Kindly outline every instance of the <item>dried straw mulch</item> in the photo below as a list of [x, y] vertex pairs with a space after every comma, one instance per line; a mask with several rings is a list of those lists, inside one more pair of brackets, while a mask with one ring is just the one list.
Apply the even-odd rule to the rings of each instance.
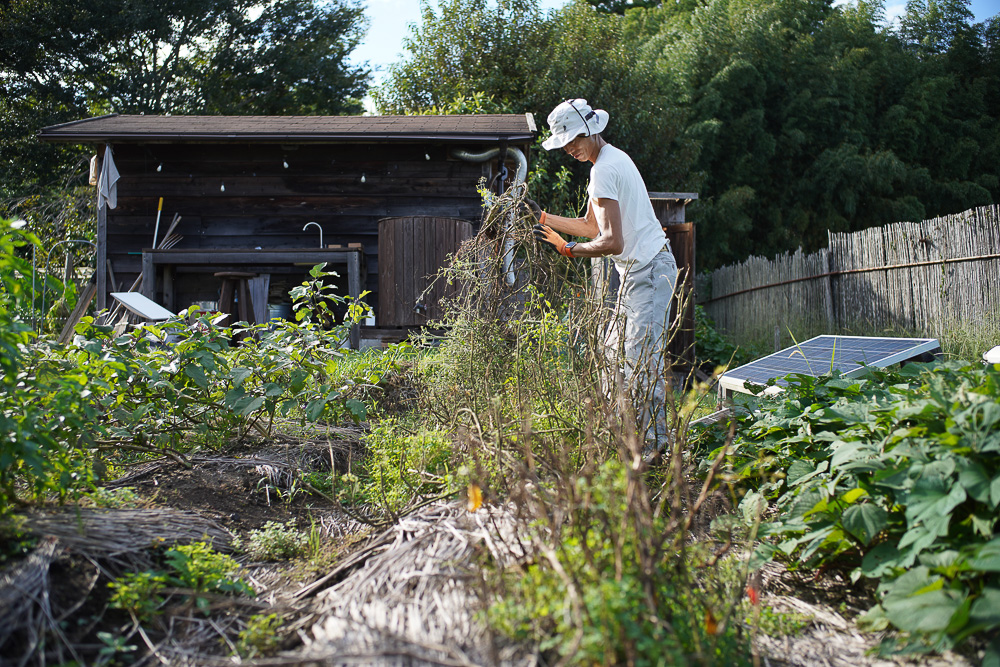
[[[301, 623], [307, 645], [299, 659], [327, 664], [416, 665], [532, 665], [538, 663], [533, 651], [496, 638], [476, 615], [484, 606], [483, 582], [475, 558], [483, 549], [500, 565], [525, 557], [526, 548], [517, 538], [514, 514], [507, 508], [483, 508], [471, 513], [460, 503], [437, 502], [405, 517], [338, 571], [347, 577], [317, 594], [312, 613]], [[316, 592], [316, 586], [302, 590], [305, 597]]]

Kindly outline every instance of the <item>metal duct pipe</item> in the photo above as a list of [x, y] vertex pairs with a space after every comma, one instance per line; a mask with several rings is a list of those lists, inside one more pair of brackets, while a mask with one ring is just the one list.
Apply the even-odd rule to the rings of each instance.
[[[472, 162], [485, 162], [499, 156], [501, 148], [492, 148], [482, 152], [474, 152], [463, 149], [455, 148], [450, 152], [453, 157]], [[514, 158], [517, 162], [517, 169], [514, 180], [515, 187], [526, 181], [528, 167], [527, 158], [521, 150], [515, 147], [507, 147], [506, 156]], [[514, 252], [514, 240], [507, 234], [504, 244], [503, 266], [505, 273], [505, 282], [510, 286], [514, 285], [516, 277], [512, 267]], [[505, 233], [510, 232], [516, 212], [510, 210], [504, 229]]]
[[[451, 152], [452, 157], [467, 161], [481, 163], [497, 157], [500, 151], [500, 148], [492, 148], [482, 152], [477, 153], [463, 149], [455, 148]], [[517, 161], [518, 165], [517, 171], [515, 177], [515, 185], [522, 183], [526, 180], [528, 165], [527, 159], [524, 153], [519, 149], [515, 147], [507, 147], [507, 157], [512, 157]]]

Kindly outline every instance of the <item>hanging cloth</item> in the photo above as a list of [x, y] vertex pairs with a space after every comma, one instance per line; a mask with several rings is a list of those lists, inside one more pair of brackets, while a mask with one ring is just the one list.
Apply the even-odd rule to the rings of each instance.
[[100, 207], [105, 205], [109, 208], [114, 209], [117, 205], [117, 182], [120, 176], [114, 162], [110, 144], [107, 144], [98, 184], [98, 206]]

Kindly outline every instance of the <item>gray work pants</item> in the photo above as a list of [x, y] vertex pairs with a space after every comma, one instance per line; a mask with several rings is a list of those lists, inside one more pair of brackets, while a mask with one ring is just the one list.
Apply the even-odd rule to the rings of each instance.
[[644, 267], [622, 274], [613, 318], [609, 327], [606, 345], [612, 362], [619, 370], [636, 411], [636, 422], [642, 437], [648, 441], [654, 441], [662, 448], [667, 444], [669, 432], [666, 407], [666, 390], [665, 375], [668, 369], [668, 360], [666, 352], [671, 301], [678, 273], [676, 261], [669, 249], [663, 249]]

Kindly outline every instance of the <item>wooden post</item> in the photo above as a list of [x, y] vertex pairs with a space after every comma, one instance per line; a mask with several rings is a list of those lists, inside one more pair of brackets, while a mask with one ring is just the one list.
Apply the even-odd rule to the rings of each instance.
[[[358, 299], [361, 293], [360, 280], [360, 261], [358, 252], [350, 252], [348, 255], [348, 287], [350, 296], [354, 299]], [[351, 348], [357, 350], [360, 346], [360, 324], [355, 324], [351, 326], [350, 335], [350, 344]]]
[[171, 311], [175, 311], [174, 305], [174, 292], [173, 267], [164, 264], [162, 271], [163, 271], [163, 304], [166, 309]]
[[658, 219], [665, 231], [678, 266], [678, 282], [670, 310], [676, 313], [678, 303], [684, 303], [686, 294], [686, 307], [683, 313], [677, 314], [671, 321], [678, 323], [669, 347], [669, 352], [675, 365], [675, 370], [686, 373], [692, 369], [696, 363], [695, 352], [695, 320], [694, 277], [696, 273], [695, 258], [695, 234], [694, 225], [686, 221], [686, 205], [698, 198], [697, 193], [680, 193], [650, 192], [649, 196]]
[[148, 252], [144, 251], [142, 255], [141, 293], [151, 300], [155, 300], [156, 278], [152, 255]]
[[[96, 241], [96, 260], [95, 267], [101, 267], [107, 265], [107, 210], [105, 205], [100, 200], [98, 196], [97, 226]], [[97, 290], [96, 294], [98, 311], [105, 309], [107, 306], [107, 300], [108, 286], [106, 272], [97, 270]]]

